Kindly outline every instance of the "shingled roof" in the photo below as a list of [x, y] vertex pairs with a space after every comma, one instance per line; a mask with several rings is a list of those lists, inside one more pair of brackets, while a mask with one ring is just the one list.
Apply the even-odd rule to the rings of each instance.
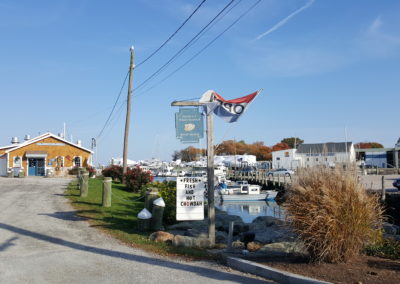
[[329, 142], [327, 143], [306, 144], [303, 144], [299, 145], [296, 152], [299, 153], [342, 153], [346, 152], [346, 143], [347, 143], [347, 151], [349, 151], [352, 144], [352, 142], [337, 142], [339, 143]]

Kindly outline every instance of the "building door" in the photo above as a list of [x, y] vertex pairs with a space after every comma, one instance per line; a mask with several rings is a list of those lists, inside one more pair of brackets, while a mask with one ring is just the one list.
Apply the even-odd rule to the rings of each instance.
[[29, 158], [28, 163], [28, 175], [31, 176], [44, 176], [45, 174], [45, 163], [44, 158]]

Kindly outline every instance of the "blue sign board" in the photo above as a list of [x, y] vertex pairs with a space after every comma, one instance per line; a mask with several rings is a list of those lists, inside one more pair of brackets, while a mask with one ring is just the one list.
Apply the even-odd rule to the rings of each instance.
[[204, 137], [204, 126], [203, 115], [199, 112], [197, 108], [180, 108], [179, 111], [175, 115], [176, 137], [181, 140], [182, 143], [198, 143], [200, 139]]

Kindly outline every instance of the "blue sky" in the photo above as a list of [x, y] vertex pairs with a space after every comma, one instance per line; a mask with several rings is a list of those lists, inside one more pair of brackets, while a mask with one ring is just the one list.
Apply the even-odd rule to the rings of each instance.
[[[198, 98], [207, 90], [213, 89], [227, 99], [243, 96], [261, 88], [265, 89], [237, 123], [227, 124], [216, 117], [215, 136], [216, 143], [229, 139], [243, 140], [247, 142], [264, 141], [266, 145], [273, 145], [285, 137], [298, 136], [308, 143], [344, 141], [346, 127], [348, 140], [354, 142], [377, 141], [391, 148], [400, 136], [398, 120], [400, 47], [400, 2], [393, 0], [380, 1], [264, 0], [193, 61], [164, 82], [159, 82], [187, 60], [229, 25], [255, 1], [236, 0], [237, 6], [149, 84], [133, 94], [129, 150], [129, 158], [135, 160], [156, 157], [169, 160], [173, 151], [190, 145], [181, 143], [175, 138], [174, 113], [179, 110], [170, 106], [171, 101]], [[142, 61], [168, 38], [201, 1], [177, 0], [151, 1], [86, 1], [82, 0], [36, 1], [0, 1], [1, 52], [0, 57], [0, 90], [2, 119], [0, 145], [8, 145], [12, 136], [36, 135], [48, 131], [59, 133], [66, 121], [68, 138], [79, 139], [89, 148], [92, 137], [97, 137], [108, 116], [127, 72], [129, 63], [129, 47], [134, 44], [136, 63]], [[156, 55], [134, 71], [133, 86], [138, 85], [169, 59], [212, 19], [229, 1], [208, 0], [176, 36]], [[98, 160], [103, 163], [122, 155], [126, 91], [125, 87], [110, 124], [98, 140]], [[196, 147], [205, 147], [205, 141], [201, 141]]]

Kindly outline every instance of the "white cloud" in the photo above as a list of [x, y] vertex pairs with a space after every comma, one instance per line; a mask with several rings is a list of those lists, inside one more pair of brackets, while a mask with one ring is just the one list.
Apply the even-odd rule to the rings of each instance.
[[305, 5], [293, 12], [283, 19], [276, 24], [265, 32], [261, 34], [256, 37], [256, 40], [258, 40], [264, 37], [280, 28], [286, 24], [290, 19], [303, 11], [311, 6], [315, 1], [316, 0], [309, 0]]
[[400, 35], [391, 34], [384, 29], [384, 23], [381, 16], [377, 16], [371, 23], [367, 28], [360, 36], [356, 38], [355, 42], [359, 49], [363, 51], [365, 56], [372, 57], [386, 57], [395, 55], [399, 54], [400, 42]]

